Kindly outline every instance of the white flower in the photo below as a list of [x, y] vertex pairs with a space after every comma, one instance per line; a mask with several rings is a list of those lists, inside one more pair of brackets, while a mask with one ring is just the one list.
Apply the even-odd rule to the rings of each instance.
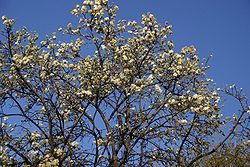
[[60, 148], [56, 150], [56, 152], [58, 155], [62, 155], [63, 151], [61, 148]]
[[128, 33], [130, 34], [134, 33], [130, 30], [128, 30]]
[[83, 13], [87, 11], [87, 10], [86, 6], [82, 6], [81, 9], [82, 14]]
[[54, 159], [50, 164], [50, 166], [58, 166], [59, 162], [59, 160], [58, 159]]
[[1, 123], [0, 128], [2, 128], [6, 125], [4, 123]]
[[40, 44], [42, 45], [46, 45], [47, 42], [45, 41], [41, 41]]
[[147, 79], [148, 82], [149, 80], [149, 82], [153, 80], [154, 78], [155, 77], [151, 74], [150, 74]]
[[104, 20], [105, 21], [109, 21], [109, 17], [105, 17]]
[[179, 75], [177, 73], [173, 73], [173, 76], [176, 77]]
[[4, 21], [8, 19], [7, 18], [6, 16], [2, 16], [2, 20]]
[[248, 108], [247, 113], [250, 114], [250, 106], [248, 106]]
[[162, 92], [162, 91], [159, 85], [157, 83], [155, 86], [156, 91], [161, 94]]
[[132, 90], [134, 90], [136, 92], [140, 92], [141, 91], [141, 87], [138, 86], [134, 84], [130, 84], [132, 85], [130, 86]]
[[105, 50], [106, 48], [106, 46], [105, 45], [101, 45], [102, 50]]
[[97, 145], [100, 146], [103, 142], [103, 141], [100, 137], [97, 141]]
[[31, 133], [31, 138], [34, 139], [38, 139], [42, 136], [37, 132], [35, 131]]
[[117, 79], [112, 79], [112, 82], [117, 85], [120, 85], [121, 81], [119, 78], [115, 78]]
[[70, 144], [72, 147], [76, 147], [80, 144], [78, 142], [74, 141]]
[[6, 115], [4, 118], [5, 123], [8, 119], [8, 117]]
[[204, 107], [203, 110], [205, 111], [209, 110], [209, 109], [208, 105], [207, 107]]
[[31, 150], [31, 153], [34, 155], [38, 154], [38, 151], [36, 150], [37, 151]]
[[92, 92], [88, 90], [83, 92], [85, 93], [84, 94], [88, 95], [92, 95]]
[[39, 145], [40, 144], [36, 142], [32, 142], [31, 145], [34, 147], [38, 147]]
[[14, 22], [14, 20], [13, 19], [9, 19], [5, 18], [7, 19], [3, 20], [3, 24], [9, 27], [13, 26]]
[[181, 119], [183, 120], [178, 120], [178, 123], [182, 124], [186, 124], [188, 121], [185, 119]]
[[195, 99], [199, 98], [198, 97], [198, 94], [194, 94], [193, 97]]
[[167, 102], [169, 102], [169, 104], [174, 104], [176, 102], [175, 99], [171, 99]]
[[235, 84], [234, 84], [229, 87], [231, 89], [235, 88]]

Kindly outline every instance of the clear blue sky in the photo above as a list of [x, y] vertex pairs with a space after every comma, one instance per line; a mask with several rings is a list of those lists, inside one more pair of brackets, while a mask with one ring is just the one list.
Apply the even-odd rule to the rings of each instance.
[[[209, 71], [209, 77], [213, 78], [218, 84], [218, 86], [223, 86], [234, 83], [245, 90], [246, 94], [250, 95], [250, 7], [250, 0], [162, 0], [109, 0], [115, 2], [119, 7], [118, 18], [122, 19], [139, 20], [142, 14], [150, 11], [156, 16], [159, 22], [163, 24], [166, 20], [173, 25], [173, 33], [172, 38], [178, 48], [188, 45], [194, 44], [197, 48], [198, 52], [201, 57], [208, 57], [211, 53], [214, 56], [210, 63], [212, 67]], [[82, 0], [44, 0], [40, 1], [36, 0], [0, 0], [0, 15], [6, 15], [17, 20], [17, 26], [25, 25], [30, 30], [38, 32], [42, 38], [61, 27], [66, 27], [67, 23], [75, 18], [69, 13], [77, 3], [81, 4]]]

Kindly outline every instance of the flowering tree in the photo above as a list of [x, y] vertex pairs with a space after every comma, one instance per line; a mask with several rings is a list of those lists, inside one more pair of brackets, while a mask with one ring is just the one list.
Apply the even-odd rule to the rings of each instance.
[[[207, 79], [205, 74], [208, 60], [200, 61], [194, 46], [185, 47], [178, 53], [174, 51], [174, 43], [167, 38], [172, 34], [171, 25], [166, 24], [161, 26], [150, 12], [142, 16], [141, 22], [121, 20], [115, 20], [118, 7], [105, 0], [85, 0], [82, 5], [77, 5], [71, 13], [79, 18], [79, 25], [75, 26], [69, 23], [66, 29], [58, 29], [62, 33], [71, 37], [72, 42], [57, 42], [55, 33], [38, 43], [38, 35], [27, 31], [25, 27], [14, 32], [14, 20], [2, 17], [4, 27], [1, 31], [0, 52], [0, 102], [1, 106], [0, 145], [0, 162], [1, 166], [95, 166], [192, 166], [201, 159], [215, 152], [229, 139], [236, 136], [238, 131], [242, 132], [242, 142], [249, 134], [248, 124], [249, 118], [249, 111], [247, 100], [234, 85], [220, 91], [234, 97], [239, 103], [241, 107], [240, 112], [230, 120], [231, 129], [224, 133], [223, 128], [227, 121], [222, 118], [219, 92], [211, 79]], [[219, 142], [214, 140], [220, 137]]]

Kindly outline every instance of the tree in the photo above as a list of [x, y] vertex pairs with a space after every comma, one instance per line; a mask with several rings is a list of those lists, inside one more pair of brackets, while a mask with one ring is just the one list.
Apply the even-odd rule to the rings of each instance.
[[222, 167], [226, 166], [231, 167], [242, 167], [249, 166], [250, 164], [250, 151], [248, 146], [247, 148], [244, 144], [240, 143], [237, 143], [235, 144], [231, 142], [230, 142], [226, 144], [221, 148], [214, 154], [211, 155], [206, 158], [201, 159], [201, 162], [199, 162], [195, 165], [199, 166], [210, 167], [212, 166], [215, 167]]
[[[76, 27], [69, 23], [66, 29], [58, 30], [71, 38], [72, 42], [57, 42], [55, 33], [39, 43], [37, 34], [28, 32], [25, 27], [15, 31], [13, 27], [15, 20], [2, 16], [4, 27], [1, 31], [0, 52], [0, 95], [1, 99], [0, 156], [0, 165], [5, 166], [115, 166], [192, 166], [201, 159], [216, 152], [225, 142], [233, 137], [237, 137], [237, 132], [242, 132], [240, 139], [245, 140], [249, 133], [248, 125], [249, 121], [249, 109], [246, 97], [234, 85], [218, 91], [214, 82], [205, 75], [209, 58], [201, 61], [194, 46], [185, 47], [178, 53], [174, 51], [174, 42], [167, 39], [172, 33], [171, 26], [167, 23], [161, 26], [152, 13], [143, 14], [141, 24], [134, 21], [116, 20], [117, 6], [105, 0], [85, 0], [82, 5], [77, 5], [71, 12], [79, 18], [79, 23]], [[227, 94], [235, 98], [241, 106], [240, 112], [228, 122], [221, 114], [220, 92]], [[231, 129], [225, 132], [224, 125], [230, 125]], [[223, 135], [220, 141], [213, 140]], [[86, 55], [87, 49], [90, 55]]]

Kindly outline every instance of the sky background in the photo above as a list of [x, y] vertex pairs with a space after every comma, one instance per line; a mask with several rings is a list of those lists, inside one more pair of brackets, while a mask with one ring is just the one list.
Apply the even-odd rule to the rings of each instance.
[[[210, 62], [211, 69], [208, 72], [208, 76], [214, 79], [218, 86], [222, 87], [227, 84], [231, 85], [235, 83], [238, 87], [242, 87], [245, 93], [250, 96], [250, 18], [250, 0], [173, 0], [109, 0], [119, 6], [118, 19], [136, 20], [140, 21], [141, 15], [147, 12], [153, 13], [156, 17], [159, 23], [163, 24], [166, 21], [173, 25], [173, 34], [171, 38], [174, 42], [177, 49], [187, 45], [195, 45], [200, 57], [207, 57], [212, 54], [213, 56]], [[15, 18], [17, 22], [17, 27], [26, 26], [29, 30], [39, 32], [41, 41], [46, 34], [50, 34], [55, 31], [60, 27], [64, 27], [75, 18], [69, 12], [74, 8], [75, 4], [80, 4], [84, 1], [78, 0], [45, 0], [41, 1], [35, 0], [0, 0], [0, 15], [5, 15], [11, 18]]]

